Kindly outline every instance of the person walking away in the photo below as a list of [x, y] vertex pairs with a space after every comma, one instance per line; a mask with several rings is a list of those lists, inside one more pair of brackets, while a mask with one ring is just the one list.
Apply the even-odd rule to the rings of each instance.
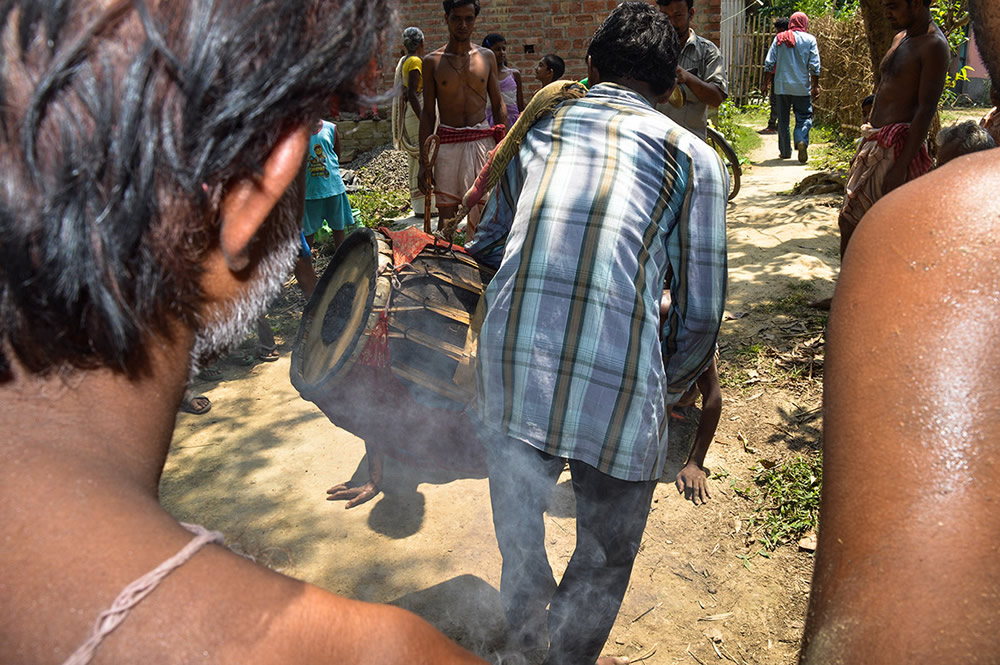
[[407, 27], [401, 35], [406, 54], [398, 61], [394, 77], [394, 89], [399, 92], [393, 100], [392, 110], [393, 147], [406, 153], [408, 164], [408, 172], [411, 206], [414, 216], [420, 217], [424, 216], [425, 196], [418, 184], [419, 161], [420, 149], [418, 144], [421, 110], [422, 78], [422, 59], [424, 55], [424, 34], [418, 27]]
[[669, 103], [659, 104], [657, 108], [681, 126], [703, 139], [707, 137], [708, 108], [717, 108], [728, 97], [728, 81], [722, 56], [718, 47], [709, 40], [697, 35], [691, 27], [691, 21], [695, 12], [693, 5], [694, 0], [657, 0], [657, 9], [669, 19], [678, 37], [680, 49], [676, 71], [676, 78], [682, 94], [683, 103], [678, 109]]
[[[816, 38], [808, 32], [808, 18], [803, 12], [795, 12], [790, 18], [788, 30], [778, 34], [772, 42], [765, 60], [764, 94], [767, 94], [773, 82], [777, 107], [777, 123], [779, 142], [779, 158], [784, 159], [791, 158], [793, 139], [799, 162], [807, 163], [810, 130], [812, 125], [813, 108], [812, 104], [819, 96], [820, 57]], [[789, 113], [794, 111], [795, 119], [794, 138], [789, 132]]]
[[[589, 92], [585, 97], [566, 102], [533, 126], [504, 172], [469, 249], [475, 257], [499, 258], [499, 269], [484, 293], [485, 314], [478, 341], [478, 415], [487, 452], [494, 523], [502, 560], [500, 594], [512, 649], [543, 657], [546, 665], [591, 665], [616, 661], [599, 658], [624, 596], [666, 453], [668, 410], [711, 362], [725, 302], [727, 176], [714, 150], [653, 108], [674, 89], [678, 50], [676, 33], [667, 18], [644, 2], [624, 2], [597, 29], [587, 53]], [[576, 501], [577, 546], [559, 583], [555, 583], [545, 550], [543, 510], [567, 459]], [[658, 311], [668, 264], [674, 269], [670, 292], [675, 295], [660, 335]]]

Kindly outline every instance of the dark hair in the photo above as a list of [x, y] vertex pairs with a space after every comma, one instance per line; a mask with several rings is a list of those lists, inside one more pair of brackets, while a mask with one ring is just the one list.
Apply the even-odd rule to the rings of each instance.
[[541, 59], [545, 64], [553, 73], [553, 81], [560, 79], [565, 71], [565, 62], [560, 56], [553, 54], [547, 54]]
[[[147, 347], [153, 335], [167, 335], [174, 320], [196, 328], [204, 297], [200, 284], [201, 264], [208, 251], [219, 246], [220, 199], [233, 182], [254, 176], [279, 139], [293, 129], [311, 125], [327, 107], [332, 94], [354, 95], [353, 77], [370, 62], [381, 34], [369, 26], [383, 25], [388, 0], [303, 0], [294, 12], [277, 11], [272, 1], [173, 0], [100, 3], [89, 0], [8, 0], [0, 4], [0, 39], [4, 49], [0, 77], [0, 232], [0, 380], [9, 379], [12, 357], [31, 373], [48, 373], [61, 368], [109, 367], [135, 377], [147, 368]], [[289, 237], [296, 229], [275, 224], [273, 216], [261, 231]]]
[[860, 106], [863, 107], [875, 104], [874, 103], [875, 97], [874, 93], [866, 97], [861, 101]]
[[676, 32], [665, 15], [644, 2], [623, 2], [608, 17], [596, 31], [587, 53], [603, 79], [618, 78], [632, 78], [649, 84], [654, 94], [661, 95], [671, 89], [675, 83], [678, 49]]
[[676, 2], [685, 1], [689, 10], [693, 8], [694, 0], [656, 0], [656, 4], [662, 6], [666, 6], [672, 4]]
[[774, 20], [774, 28], [779, 32], [783, 32], [788, 30], [790, 25], [790, 17], [780, 17]]
[[505, 37], [499, 33], [490, 33], [485, 36], [482, 43], [482, 47], [491, 48], [496, 44], [503, 42], [505, 43], [506, 41]]
[[445, 15], [449, 16], [452, 10], [459, 7], [473, 4], [475, 16], [480, 14], [481, 9], [479, 0], [444, 0], [442, 4], [444, 9]]

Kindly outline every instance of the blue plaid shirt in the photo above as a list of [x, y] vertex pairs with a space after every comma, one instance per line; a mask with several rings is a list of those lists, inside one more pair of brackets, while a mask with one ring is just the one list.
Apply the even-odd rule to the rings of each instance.
[[[484, 262], [500, 265], [485, 293], [486, 311], [478, 343], [478, 413], [485, 425], [553, 455], [580, 460], [616, 478], [631, 481], [658, 479], [666, 453], [667, 419], [665, 393], [676, 401], [708, 363], [715, 347], [725, 299], [726, 269], [725, 209], [728, 179], [719, 159], [707, 145], [658, 112], [641, 95], [617, 84], [598, 84], [582, 99], [567, 102], [531, 129], [490, 200], [469, 250]], [[671, 287], [674, 301], [660, 337], [659, 302], [667, 266], [674, 266]]]

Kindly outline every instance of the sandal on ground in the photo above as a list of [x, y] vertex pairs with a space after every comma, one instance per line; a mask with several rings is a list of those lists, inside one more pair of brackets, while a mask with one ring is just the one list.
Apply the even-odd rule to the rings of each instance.
[[219, 381], [223, 376], [222, 370], [214, 366], [210, 366], [201, 370], [197, 375], [197, 379], [204, 381]]
[[180, 405], [180, 410], [186, 413], [197, 415], [202, 415], [208, 412], [211, 408], [211, 403], [209, 399], [202, 395], [195, 395], [189, 392], [186, 392]]
[[264, 345], [258, 347], [257, 354], [257, 359], [266, 362], [272, 362], [278, 360], [280, 356], [279, 352], [275, 346], [262, 346]]

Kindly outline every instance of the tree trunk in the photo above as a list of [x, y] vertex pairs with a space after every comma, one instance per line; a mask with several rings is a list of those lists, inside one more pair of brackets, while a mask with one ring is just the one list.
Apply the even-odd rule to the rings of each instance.
[[880, 65], [883, 58], [891, 46], [895, 33], [890, 26], [888, 20], [884, 15], [883, 0], [859, 0], [865, 25], [875, 84], [877, 88], [881, 76]]

